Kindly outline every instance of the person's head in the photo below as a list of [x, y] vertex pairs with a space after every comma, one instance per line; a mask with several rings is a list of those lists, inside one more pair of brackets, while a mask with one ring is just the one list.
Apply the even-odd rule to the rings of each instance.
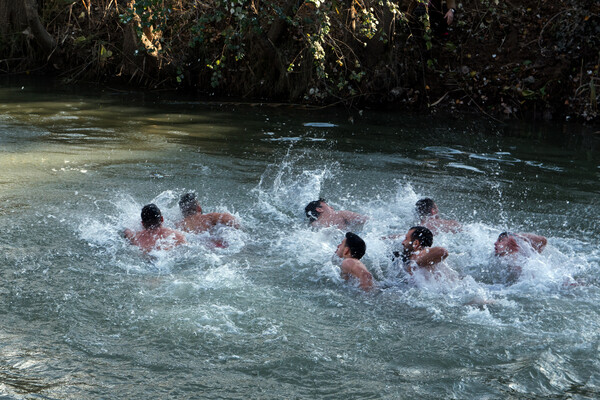
[[502, 232], [498, 237], [498, 238], [494, 245], [495, 251], [496, 256], [502, 256], [514, 253], [519, 250], [519, 246], [517, 242], [514, 234], [510, 232]]
[[345, 237], [342, 241], [338, 246], [336, 251], [336, 255], [341, 258], [354, 258], [360, 260], [364, 255], [366, 251], [366, 245], [362, 238], [351, 232], [347, 232]]
[[309, 220], [310, 223], [316, 221], [323, 212], [330, 208], [327, 204], [325, 199], [319, 198], [320, 199], [310, 202], [305, 208], [305, 213]]
[[431, 247], [433, 243], [433, 235], [431, 231], [427, 228], [422, 226], [416, 226], [410, 228], [406, 235], [404, 240], [402, 243], [405, 251], [411, 253], [419, 250], [426, 247]]
[[438, 209], [436, 203], [430, 198], [424, 198], [417, 201], [415, 205], [416, 213], [421, 219], [433, 216], [438, 214]]
[[179, 204], [180, 209], [184, 217], [187, 217], [195, 214], [198, 212], [202, 212], [201, 208], [197, 201], [195, 194], [190, 192], [185, 194], [180, 197]]
[[154, 204], [148, 204], [143, 207], [141, 213], [142, 224], [145, 229], [154, 229], [160, 227], [163, 221], [163, 218], [160, 209]]

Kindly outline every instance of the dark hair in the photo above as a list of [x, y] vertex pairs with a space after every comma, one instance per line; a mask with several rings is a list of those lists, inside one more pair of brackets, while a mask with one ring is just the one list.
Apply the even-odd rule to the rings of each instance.
[[147, 229], [151, 229], [160, 227], [162, 222], [161, 219], [162, 214], [159, 208], [154, 204], [148, 204], [143, 207], [141, 213], [142, 225]]
[[505, 237], [509, 237], [514, 235], [510, 232], [506, 231], [501, 233], [499, 234], [501, 235], [499, 235], [497, 240], [501, 240], [505, 238]]
[[184, 217], [187, 217], [196, 213], [197, 202], [195, 193], [190, 192], [185, 194], [180, 197], [179, 204], [180, 209]]
[[421, 226], [414, 226], [409, 229], [409, 231], [414, 230], [411, 235], [411, 241], [418, 240], [423, 247], [431, 247], [433, 243], [433, 234], [428, 228]]
[[425, 198], [417, 201], [415, 207], [416, 205], [416, 213], [417, 213], [419, 217], [423, 218], [431, 215], [433, 209], [436, 205], [434, 201], [430, 198]]
[[305, 208], [305, 213], [311, 223], [317, 220], [319, 216], [321, 213], [316, 211], [316, 208], [320, 207], [322, 202], [326, 202], [326, 200], [322, 198], [319, 198], [318, 200], [310, 202]]
[[345, 236], [346, 238], [346, 245], [350, 250], [351, 257], [360, 260], [364, 255], [366, 251], [366, 245], [362, 238], [355, 234], [351, 232], [347, 232]]

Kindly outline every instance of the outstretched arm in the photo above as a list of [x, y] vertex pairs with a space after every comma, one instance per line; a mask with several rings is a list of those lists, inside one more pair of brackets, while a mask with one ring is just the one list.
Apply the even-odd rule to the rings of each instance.
[[424, 248], [416, 257], [415, 261], [419, 267], [429, 268], [447, 258], [448, 254], [447, 250], [442, 247], [433, 247], [429, 248]]
[[518, 233], [517, 235], [525, 240], [539, 253], [541, 253], [547, 244], [547, 238], [543, 236], [529, 233]]

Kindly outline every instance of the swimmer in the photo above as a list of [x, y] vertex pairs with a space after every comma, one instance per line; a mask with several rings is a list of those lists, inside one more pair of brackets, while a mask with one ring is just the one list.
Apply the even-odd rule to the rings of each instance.
[[309, 220], [310, 225], [313, 227], [336, 227], [343, 230], [348, 228], [351, 226], [356, 227], [365, 223], [369, 219], [366, 216], [346, 210], [337, 211], [327, 204], [325, 200], [320, 198], [320, 199], [309, 203], [305, 208], [305, 213]]
[[447, 233], [458, 233], [462, 228], [461, 224], [454, 220], [449, 220], [440, 218], [438, 208], [435, 202], [430, 198], [425, 198], [417, 201], [415, 205], [416, 212], [420, 220], [419, 224], [431, 230], [435, 234], [442, 232]]
[[509, 261], [509, 273], [508, 280], [513, 281], [519, 278], [522, 272], [522, 267], [515, 264], [519, 257], [527, 257], [529, 252], [532, 250], [540, 254], [547, 245], [547, 238], [543, 236], [537, 235], [530, 233], [520, 233], [502, 232], [498, 237], [494, 245], [495, 255], [499, 257], [506, 257]]
[[347, 232], [343, 240], [338, 246], [335, 254], [343, 260], [341, 264], [341, 276], [346, 280], [353, 276], [359, 280], [359, 287], [366, 291], [370, 290], [373, 286], [372, 276], [365, 266], [360, 260], [366, 252], [366, 244], [359, 236], [351, 232]]
[[178, 228], [188, 232], [200, 233], [207, 231], [216, 226], [221, 225], [229, 226], [237, 229], [239, 228], [239, 224], [233, 215], [226, 213], [212, 213], [202, 214], [202, 209], [196, 198], [195, 193], [188, 193], [183, 195], [182, 195], [179, 201], [179, 206], [184, 218], [176, 224]]
[[154, 249], [163, 250], [168, 250], [175, 246], [186, 243], [185, 237], [178, 231], [169, 228], [161, 227], [164, 219], [159, 208], [154, 204], [148, 204], [143, 207], [141, 213], [141, 221], [144, 229], [139, 232], [134, 232], [129, 229], [124, 230], [124, 236], [134, 245], [138, 246], [145, 252], [149, 252]]
[[420, 268], [432, 272], [436, 272], [438, 264], [448, 257], [448, 251], [442, 247], [431, 247], [433, 243], [433, 234], [428, 228], [421, 226], [410, 227], [402, 243], [403, 249], [401, 256], [406, 272], [411, 275]]
[[543, 236], [527, 233], [518, 233], [502, 232], [498, 238], [494, 245], [496, 256], [507, 256], [525, 252], [522, 246], [524, 244], [539, 253], [541, 253], [547, 244], [547, 239]]

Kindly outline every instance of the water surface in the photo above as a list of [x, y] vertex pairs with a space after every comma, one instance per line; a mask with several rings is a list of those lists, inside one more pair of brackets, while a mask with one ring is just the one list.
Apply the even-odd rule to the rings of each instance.
[[[501, 135], [514, 128], [560, 137], [557, 127], [499, 125], [474, 118], [420, 117], [366, 111], [351, 122], [348, 111], [214, 105], [115, 92], [91, 93], [7, 85], [0, 88], [0, 331], [0, 394], [8, 399], [35, 398], [311, 398], [434, 398], [597, 398], [600, 393], [599, 334], [600, 312], [598, 221], [600, 165], [596, 156], [562, 142]], [[462, 279], [407, 285], [402, 272], [390, 260], [391, 245], [380, 237], [405, 231], [415, 223], [414, 202], [426, 196], [435, 198], [444, 216], [462, 221], [465, 230], [458, 234], [439, 234], [433, 243], [449, 248], [448, 264]], [[172, 251], [143, 254], [120, 237], [123, 228], [138, 229], [141, 206], [154, 201], [162, 210], [168, 227], [181, 217], [177, 204], [180, 194], [195, 190], [205, 211], [231, 212], [242, 222], [242, 230], [221, 229], [217, 233], [231, 245], [223, 250], [209, 247], [207, 235], [188, 235], [188, 244]], [[303, 206], [321, 196], [334, 207], [364, 213], [371, 218], [359, 233], [368, 244], [364, 262], [376, 278], [378, 289], [369, 294], [342, 280], [331, 256], [345, 233], [335, 229], [311, 230], [305, 222]], [[525, 263], [523, 276], [516, 282], [506, 281], [505, 266], [492, 255], [494, 240], [502, 230], [534, 232], [549, 237], [548, 248]]]

